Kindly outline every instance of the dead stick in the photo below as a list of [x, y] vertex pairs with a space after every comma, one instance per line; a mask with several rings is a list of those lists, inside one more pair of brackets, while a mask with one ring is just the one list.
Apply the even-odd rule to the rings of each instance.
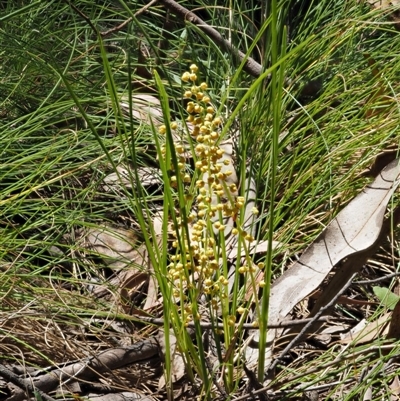
[[281, 353], [268, 368], [268, 371], [272, 371], [278, 364], [287, 353], [300, 341], [307, 332], [309, 328], [313, 325], [313, 323], [317, 320], [322, 317], [322, 316], [329, 308], [335, 304], [340, 295], [344, 293], [348, 287], [352, 284], [352, 280], [353, 280], [357, 273], [354, 273], [347, 282], [331, 301], [319, 310], [315, 315], [302, 329], [296, 336], [285, 348]]
[[21, 379], [20, 377], [4, 366], [0, 364], [0, 376], [1, 376], [20, 388], [22, 390], [28, 393], [29, 396], [34, 396], [35, 392], [39, 394], [42, 399], [46, 401], [56, 401], [55, 399], [49, 396], [39, 389], [34, 387], [29, 380]]
[[246, 72], [256, 78], [260, 76], [262, 72], [262, 66], [253, 59], [247, 56], [242, 52], [234, 47], [231, 43], [223, 38], [221, 34], [192, 12], [190, 11], [173, 0], [160, 0], [158, 1], [171, 11], [182, 17], [186, 21], [188, 21], [197, 26], [215, 42], [219, 46], [224, 48], [233, 54], [241, 62], [246, 59], [243, 69]]
[[[106, 31], [100, 33], [101, 36], [104, 37], [116, 32], [117, 32], [123, 28], [134, 19], [131, 17], [119, 25]], [[159, 0], [151, 0], [150, 2], [137, 11], [134, 15], [134, 17], [138, 17], [141, 14], [146, 11], [154, 4]]]
[[[270, 329], [275, 328], [284, 328], [303, 325], [311, 321], [314, 322], [328, 322], [331, 318], [328, 316], [323, 316], [318, 319], [313, 318], [309, 318], [294, 320], [289, 320], [283, 321], [277, 324], [272, 324], [266, 326]], [[157, 318], [138, 316], [137, 317], [133, 316], [133, 319], [129, 320], [134, 320], [140, 323], [148, 323], [153, 324], [157, 326], [161, 326], [165, 323], [163, 318]], [[223, 325], [209, 322], [199, 322], [199, 326], [203, 329], [219, 329], [223, 328]], [[248, 324], [236, 325], [236, 327], [240, 327], [244, 329], [255, 329], [255, 326], [251, 323], [246, 323]], [[195, 322], [189, 322], [187, 327], [191, 328], [195, 327]]]

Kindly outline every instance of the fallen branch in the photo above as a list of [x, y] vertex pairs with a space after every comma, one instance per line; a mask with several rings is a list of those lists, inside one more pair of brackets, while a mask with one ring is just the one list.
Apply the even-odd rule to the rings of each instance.
[[[54, 400], [51, 398], [44, 398], [41, 392], [47, 393], [54, 390], [60, 386], [71, 383], [78, 379], [90, 381], [102, 374], [106, 372], [149, 359], [159, 353], [159, 347], [158, 342], [152, 338], [147, 340], [139, 342], [131, 346], [125, 347], [120, 347], [104, 351], [97, 355], [86, 359], [86, 360], [73, 363], [62, 368], [50, 371], [43, 375], [43, 369], [37, 372], [32, 374], [33, 378], [25, 379], [18, 378], [17, 385], [29, 389], [39, 390], [44, 400]], [[0, 366], [0, 374], [11, 381], [11, 376], [6, 376], [5, 368]]]
[[245, 60], [243, 70], [254, 77], [259, 77], [262, 72], [262, 66], [250, 57], [247, 57], [244, 53], [237, 49], [228, 41], [224, 39], [220, 33], [209, 25], [195, 14], [173, 0], [159, 0], [159, 3], [163, 4], [166, 8], [182, 17], [186, 21], [188, 21], [197, 26], [217, 44], [230, 52], [241, 62]]
[[[25, 379], [21, 379], [20, 377], [4, 366], [0, 364], [0, 376], [6, 379], [17, 387], [24, 392], [25, 399], [31, 396], [35, 396], [35, 393], [39, 394], [41, 398], [45, 401], [56, 401], [55, 399], [49, 396], [39, 389], [38, 389]], [[20, 399], [22, 398], [17, 398]]]

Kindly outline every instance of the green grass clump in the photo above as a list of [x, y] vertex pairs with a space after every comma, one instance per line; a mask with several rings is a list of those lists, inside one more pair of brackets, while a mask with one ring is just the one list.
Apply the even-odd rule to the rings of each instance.
[[[397, 49], [398, 30], [392, 23], [392, 9], [375, 9], [362, 1], [311, 2], [308, 8], [296, 1], [272, 1], [265, 6], [253, 1], [232, 0], [225, 4], [207, 1], [178, 3], [196, 12], [224, 36], [225, 40], [262, 64], [262, 74], [256, 79], [242, 70], [245, 62], [214, 42], [199, 28], [157, 4], [78, 0], [72, 4], [60, 1], [0, 3], [0, 252], [3, 353], [11, 361], [43, 366], [85, 356], [82, 349], [115, 346], [115, 337], [127, 338], [111, 324], [117, 319], [135, 339], [156, 335], [156, 330], [143, 317], [163, 318], [164, 364], [168, 395], [173, 398], [175, 354], [181, 354], [187, 375], [201, 399], [233, 398], [245, 391], [244, 350], [251, 327], [261, 329], [259, 367], [251, 367], [263, 383], [270, 285], [369, 181], [368, 170], [382, 151], [398, 150], [400, 60]], [[379, 362], [379, 344], [348, 346], [341, 358], [334, 336], [326, 350], [321, 347], [307, 355], [296, 349], [286, 367], [280, 366], [268, 388], [294, 396], [307, 387], [328, 385], [324, 398], [349, 399], [355, 391], [362, 393], [367, 387], [354, 382], [363, 369]], [[133, 234], [127, 242], [147, 255], [145, 264], [130, 261], [122, 270], [139, 274], [123, 289], [109, 283], [118, 272], [103, 255], [84, 243], [85, 232], [106, 227], [124, 228]], [[390, 259], [379, 256], [362, 273], [372, 278], [397, 269], [397, 242], [391, 241]], [[373, 314], [367, 307], [358, 311], [337, 307], [336, 317], [351, 316], [349, 326]], [[151, 286], [136, 277], [155, 280], [155, 299], [149, 310], [143, 310]], [[110, 297], [95, 299], [91, 288], [106, 287]], [[153, 169], [156, 177], [146, 181], [141, 174], [144, 168]], [[257, 253], [252, 247], [267, 244], [267, 252]], [[116, 176], [114, 186], [104, 184], [111, 173]], [[237, 247], [237, 258], [230, 257], [231, 247]], [[86, 327], [87, 333], [77, 333], [77, 327]], [[158, 388], [149, 378], [148, 388]], [[393, 356], [399, 346], [393, 341]], [[378, 368], [370, 373], [378, 378]]]

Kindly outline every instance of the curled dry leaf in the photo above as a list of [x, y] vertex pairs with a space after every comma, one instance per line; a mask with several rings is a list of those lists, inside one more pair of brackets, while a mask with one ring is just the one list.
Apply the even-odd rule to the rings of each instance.
[[[159, 99], [151, 95], [142, 94], [138, 95], [132, 95], [132, 113], [133, 117], [142, 122], [146, 124], [151, 125], [152, 123], [156, 126], [162, 123], [163, 119], [163, 116]], [[128, 100], [123, 98], [120, 104], [121, 109], [125, 111], [128, 115], [130, 106]]]
[[120, 165], [116, 167], [117, 171], [109, 174], [103, 179], [103, 188], [105, 192], [118, 195], [120, 199], [126, 199], [126, 190], [129, 194], [134, 189], [136, 189], [136, 178], [138, 179], [142, 187], [148, 189], [152, 187], [161, 187], [163, 183], [160, 175], [160, 171], [158, 168], [150, 167], [140, 167], [136, 169], [136, 174], [133, 172], [132, 167], [125, 165]]
[[[171, 357], [171, 376], [172, 383], [174, 383], [181, 379], [185, 373], [185, 366], [184, 361], [182, 355], [178, 350], [176, 337], [174, 334], [173, 330], [170, 330], [168, 334], [169, 336], [169, 346], [171, 350], [167, 351], [165, 341], [165, 333], [163, 329], [160, 329], [157, 338], [160, 346], [160, 350], [163, 356], [168, 352], [170, 353]], [[159, 384], [159, 389], [163, 389], [166, 384], [166, 379], [164, 375], [160, 377]]]
[[[270, 300], [268, 324], [277, 324], [283, 321], [295, 305], [311, 294], [316, 289], [339, 262], [351, 255], [360, 253], [374, 246], [380, 235], [387, 205], [394, 191], [399, 183], [399, 159], [396, 159], [384, 168], [374, 182], [366, 187], [359, 195], [348, 204], [306, 250], [298, 261], [278, 279], [272, 284]], [[248, 347], [247, 352], [248, 361], [255, 364], [258, 359], [258, 350]], [[268, 340], [273, 341], [281, 331], [269, 330], [268, 335]], [[268, 349], [266, 361], [269, 363], [272, 349]], [[259, 332], [255, 332], [253, 340], [258, 341]]]
[[342, 336], [340, 342], [344, 344], [354, 343], [359, 345], [368, 343], [380, 337], [381, 338], [386, 336], [388, 332], [388, 325], [390, 318], [391, 313], [386, 313], [380, 317], [376, 320], [368, 323], [365, 319], [361, 321], [347, 333]]
[[133, 230], [128, 230], [107, 225], [104, 225], [100, 227], [80, 231], [82, 245], [91, 253], [100, 256], [106, 266], [115, 269], [121, 269], [129, 265], [136, 255], [135, 247], [134, 247], [137, 242], [137, 237]]
[[312, 244], [308, 247], [299, 260], [274, 283], [271, 290], [270, 317], [269, 323], [276, 324], [284, 319], [294, 306], [318, 287], [336, 264], [349, 255], [371, 247], [375, 242], [379, 235], [387, 205], [394, 191], [398, 185], [399, 165], [399, 160], [397, 159], [384, 168], [372, 184], [367, 186], [362, 192], [345, 207]]

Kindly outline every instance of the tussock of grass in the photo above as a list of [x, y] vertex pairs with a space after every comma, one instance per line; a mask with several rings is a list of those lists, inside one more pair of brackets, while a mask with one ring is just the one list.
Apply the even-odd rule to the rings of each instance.
[[[174, 121], [187, 119], [180, 77], [192, 62], [199, 66], [199, 77], [208, 83], [212, 105], [225, 121], [223, 136], [240, 130], [235, 157], [237, 172], [242, 184], [250, 170], [257, 186], [257, 240], [277, 240], [283, 245], [278, 254], [270, 253], [265, 262], [273, 278], [289, 265], [294, 255], [304, 249], [369, 180], [364, 173], [383, 150], [398, 149], [400, 60], [396, 50], [398, 33], [388, 22], [387, 11], [374, 9], [359, 1], [313, 3], [301, 16], [292, 17], [289, 2], [272, 2], [275, 9], [262, 10], [253, 2], [234, 0], [227, 6], [202, 1], [181, 3], [192, 10], [197, 5], [202, 18], [225, 35], [234, 45], [245, 51], [253, 46], [251, 55], [273, 73], [255, 85], [255, 80], [237, 68], [237, 61], [214, 44], [195, 27], [180, 20], [157, 4], [141, 14], [125, 27], [100, 40], [89, 24], [65, 2], [7, 3], [0, 19], [0, 248], [1, 348], [7, 362], [47, 366], [78, 358], [125, 341], [128, 332], [133, 341], [153, 334], [156, 329], [123, 321], [124, 331], [115, 332], [108, 316], [123, 316], [121, 293], [111, 287], [109, 300], [94, 299], [89, 289], [93, 278], [106, 285], [113, 272], [102, 261], [76, 240], [79, 230], [110, 224], [134, 230], [148, 247], [163, 298], [171, 293], [167, 269], [170, 242], [166, 222], [160, 242], [150, 223], [159, 209], [179, 215], [180, 193], [165, 184], [168, 191], [148, 191], [137, 184], [135, 169], [145, 166], [160, 167], [161, 137], [155, 136], [156, 127], [134, 117], [130, 110], [136, 106], [129, 100], [133, 94], [150, 93], [160, 98], [165, 117]], [[385, 363], [398, 352], [398, 342], [391, 342], [389, 353], [380, 353], [380, 340], [368, 346], [353, 344], [343, 351], [332, 341], [328, 349], [295, 350], [287, 366], [279, 368], [270, 389], [288, 390], [288, 397], [301, 393], [303, 388], [329, 384], [322, 397], [344, 400], [365, 392], [369, 382], [355, 382], [363, 368], [377, 364], [369, 373], [371, 380], [389, 383], [397, 371], [380, 376]], [[73, 4], [102, 32], [130, 18], [143, 4], [77, 1]], [[181, 326], [182, 349], [190, 378], [203, 377], [202, 398], [213, 398], [215, 379], [198, 351], [203, 333], [198, 325], [196, 346]], [[398, 249], [395, 239], [382, 249], [389, 257], [378, 256], [362, 272], [369, 279], [397, 269]], [[132, 189], [123, 188], [118, 195], [105, 191], [103, 179], [121, 165], [132, 166]], [[242, 367], [232, 354], [223, 385], [231, 396], [240, 394]], [[370, 309], [363, 307], [346, 325], [353, 326], [358, 318], [371, 316]], [[129, 300], [131, 307], [140, 309], [147, 294]], [[174, 308], [171, 302], [164, 305], [165, 329], [169, 327], [168, 308]], [[163, 183], [169, 181], [171, 163], [164, 168]], [[336, 318], [347, 316], [346, 306], [337, 309]], [[359, 290], [364, 299], [372, 295]], [[375, 398], [380, 394], [378, 388], [373, 388]], [[241, 336], [233, 351], [240, 348]], [[266, 309], [267, 300], [259, 305]]]

